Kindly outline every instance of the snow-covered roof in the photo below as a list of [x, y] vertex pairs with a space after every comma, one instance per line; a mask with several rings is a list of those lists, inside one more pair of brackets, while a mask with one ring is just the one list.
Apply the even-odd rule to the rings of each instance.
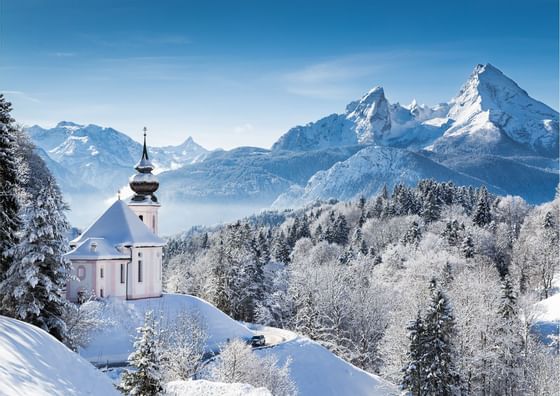
[[65, 256], [70, 259], [96, 260], [119, 259], [129, 259], [131, 255], [121, 252], [111, 245], [103, 238], [87, 238], [80, 243]]
[[136, 215], [123, 200], [117, 200], [105, 213], [79, 236], [70, 243], [73, 245], [77, 245], [89, 238], [102, 238], [111, 246], [162, 246], [166, 243], [151, 231]]

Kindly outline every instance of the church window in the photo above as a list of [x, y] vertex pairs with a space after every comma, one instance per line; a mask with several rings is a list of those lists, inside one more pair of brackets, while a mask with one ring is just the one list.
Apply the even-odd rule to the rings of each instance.
[[155, 232], [156, 224], [155, 215], [152, 219], [152, 227], [154, 230]]
[[139, 215], [139, 218], [142, 222], [143, 220], [143, 215]]
[[142, 261], [139, 260], [138, 263], [138, 281], [139, 283], [143, 281], [143, 265]]
[[104, 269], [102, 266], [100, 269], [100, 278], [104, 278]]
[[138, 252], [138, 257], [142, 257], [142, 252]]
[[100, 297], [103, 298], [104, 296], [104, 291], [101, 287], [100, 292]]
[[125, 283], [125, 265], [121, 263], [120, 266], [120, 283], [123, 284]]
[[84, 280], [86, 276], [86, 272], [85, 267], [81, 266], [77, 268], [77, 275], [80, 280]]

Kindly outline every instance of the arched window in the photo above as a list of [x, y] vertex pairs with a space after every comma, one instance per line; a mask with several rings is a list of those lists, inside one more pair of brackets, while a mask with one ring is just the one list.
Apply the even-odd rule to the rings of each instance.
[[143, 280], [143, 264], [141, 260], [139, 260], [138, 263], [138, 281], [140, 284]]
[[143, 215], [139, 215], [139, 218], [142, 222], [143, 220]]
[[120, 266], [120, 283], [123, 284], [125, 283], [125, 265], [121, 263]]
[[103, 298], [104, 296], [104, 291], [101, 287], [100, 292], [100, 298]]

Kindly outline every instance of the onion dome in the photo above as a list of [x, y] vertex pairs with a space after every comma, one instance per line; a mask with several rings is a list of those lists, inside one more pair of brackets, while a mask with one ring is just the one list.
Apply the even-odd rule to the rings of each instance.
[[144, 140], [142, 157], [135, 167], [138, 173], [132, 176], [129, 180], [130, 187], [135, 194], [132, 198], [132, 201], [140, 202], [141, 201], [150, 200], [157, 203], [157, 199], [154, 194], [157, 190], [159, 186], [159, 183], [155, 175], [152, 174], [154, 167], [152, 163], [149, 159], [146, 142], [146, 128], [144, 128]]

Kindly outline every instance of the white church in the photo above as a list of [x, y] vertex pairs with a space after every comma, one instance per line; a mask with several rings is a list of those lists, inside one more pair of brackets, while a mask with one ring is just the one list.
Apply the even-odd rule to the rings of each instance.
[[84, 294], [93, 292], [98, 298], [116, 297], [128, 300], [133, 299], [160, 297], [162, 293], [162, 250], [165, 243], [158, 235], [158, 212], [160, 205], [154, 194], [159, 186], [158, 180], [152, 173], [154, 167], [149, 158], [146, 143], [146, 130], [144, 127], [144, 141], [142, 157], [135, 167], [137, 173], [130, 178], [129, 184], [134, 194], [127, 202], [119, 199], [115, 202], [90, 226], [78, 237], [70, 242], [71, 251], [66, 255], [72, 263], [74, 279], [67, 284], [67, 298], [71, 301], [79, 301]]

